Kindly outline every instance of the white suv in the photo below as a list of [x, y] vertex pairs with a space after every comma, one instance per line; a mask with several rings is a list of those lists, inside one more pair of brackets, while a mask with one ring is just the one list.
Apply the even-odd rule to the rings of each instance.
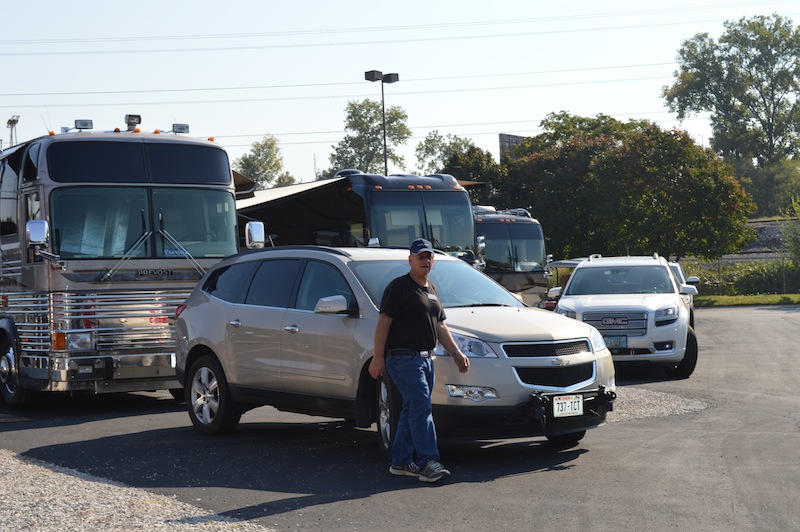
[[685, 378], [691, 375], [696, 366], [698, 348], [695, 333], [691, 323], [691, 311], [684, 296], [697, 295], [697, 289], [690, 285], [677, 283], [666, 260], [658, 255], [633, 257], [605, 257], [593, 255], [577, 265], [566, 286], [553, 288], [549, 292], [549, 297], [558, 299], [555, 312], [591, 324], [602, 333], [616, 363], [645, 362], [661, 365], [671, 377]]

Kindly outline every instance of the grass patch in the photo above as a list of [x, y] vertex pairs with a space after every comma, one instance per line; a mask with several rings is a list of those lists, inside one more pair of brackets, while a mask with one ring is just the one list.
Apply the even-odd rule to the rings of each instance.
[[714, 296], [706, 295], [694, 297], [694, 303], [695, 307], [715, 307], [734, 306], [757, 305], [789, 305], [800, 304], [800, 294], [757, 294], [755, 295], [731, 296]]

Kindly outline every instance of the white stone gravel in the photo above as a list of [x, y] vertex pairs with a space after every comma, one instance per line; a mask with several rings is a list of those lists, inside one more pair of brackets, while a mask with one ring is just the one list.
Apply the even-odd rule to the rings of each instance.
[[71, 532], [106, 531], [110, 532], [138, 530], [155, 531], [200, 531], [267, 532], [275, 530], [253, 524], [224, 517], [176, 500], [58, 466], [20, 457], [11, 451], [0, 449], [0, 476], [3, 480], [6, 495], [0, 508], [0, 530], [20, 532], [56, 531]]
[[[214, 514], [170, 497], [162, 496], [55, 465], [21, 457], [8, 450], [0, 449], [0, 473], [7, 496], [0, 506], [0, 531], [37, 531], [84, 532], [97, 531], [110, 532], [138, 530], [157, 531], [207, 531], [268, 532], [272, 529]], [[705, 402], [686, 398], [679, 395], [623, 386], [618, 388], [614, 410], [606, 416], [609, 423], [645, 418], [684, 415], [706, 409]]]

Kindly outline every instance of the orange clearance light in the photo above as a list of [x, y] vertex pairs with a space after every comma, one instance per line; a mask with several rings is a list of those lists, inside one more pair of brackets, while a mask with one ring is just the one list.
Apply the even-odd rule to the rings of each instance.
[[62, 332], [55, 332], [53, 335], [53, 350], [66, 350], [66, 334]]
[[154, 134], [160, 134], [161, 132], [161, 130], [157, 129], [155, 131], [154, 129]]
[[121, 132], [120, 131], [120, 128], [116, 127], [115, 129], [114, 127], [114, 132], [117, 133]]
[[134, 128], [133, 131], [133, 133], [141, 133], [140, 128]]
[[382, 190], [382, 186], [378, 185], [375, 185], [374, 188], [376, 190]]
[[414, 190], [415, 186], [414, 188], [414, 185], [408, 185], [407, 188], [411, 190]]
[[432, 187], [430, 185], [426, 185], [425, 188], [425, 189], [430, 190]]
[[48, 132], [50, 136], [54, 136], [55, 134], [55, 132], [54, 131], [50, 131]]
[[208, 140], [212, 142], [216, 141], [215, 140], [215, 137], [211, 136], [212, 137], [208, 137], [207, 141]]

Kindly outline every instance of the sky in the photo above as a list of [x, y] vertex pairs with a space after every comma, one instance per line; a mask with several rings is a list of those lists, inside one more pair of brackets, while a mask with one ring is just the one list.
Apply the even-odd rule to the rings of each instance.
[[405, 158], [405, 169], [390, 163], [389, 172], [415, 172], [418, 166], [413, 150], [430, 132], [467, 138], [499, 160], [499, 134], [535, 136], [547, 114], [564, 111], [578, 116], [608, 115], [620, 120], [645, 119], [668, 129], [687, 130], [700, 145], [707, 145], [710, 134], [707, 115], [694, 116], [681, 122], [667, 109], [661, 90], [674, 82], [680, 44], [702, 32], [717, 40], [724, 31], [724, 22], [776, 13], [800, 24], [800, 1], [675, 0], [670, 2], [575, 0], [559, 2], [530, 0], [406, 0], [399, 2], [316, 0], [273, 1], [143, 0], [135, 2], [30, 0], [4, 6], [0, 54], [5, 75], [0, 84], [0, 120], [19, 115], [17, 126], [0, 131], [2, 147], [73, 126], [76, 119], [93, 119], [95, 130], [124, 129], [125, 114], [141, 114], [143, 130], [170, 130], [173, 123], [189, 123], [191, 136], [212, 137], [227, 149], [232, 161], [249, 152], [253, 143], [270, 134], [278, 140], [284, 168], [299, 182], [313, 181], [316, 172], [330, 167], [330, 153], [343, 136], [348, 101], [381, 100], [381, 85], [364, 80], [366, 70], [399, 74], [399, 82], [384, 85], [386, 107], [400, 106], [407, 114], [412, 137], [398, 152]]

